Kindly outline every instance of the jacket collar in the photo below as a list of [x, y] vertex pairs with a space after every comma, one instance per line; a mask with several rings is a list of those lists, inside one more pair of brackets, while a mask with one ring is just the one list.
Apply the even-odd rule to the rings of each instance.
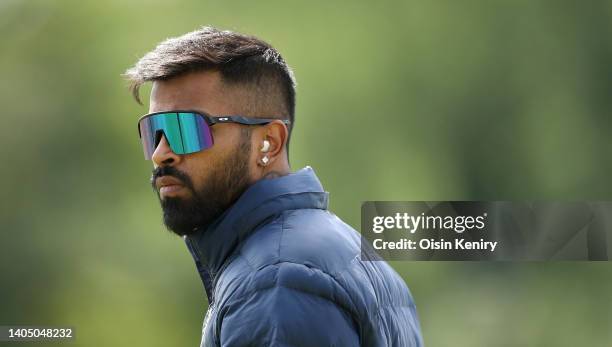
[[214, 279], [227, 259], [239, 244], [261, 223], [285, 210], [302, 209], [327, 209], [328, 203], [328, 193], [324, 191], [322, 185], [311, 167], [307, 166], [299, 171], [273, 179], [263, 179], [250, 186], [235, 203], [210, 225], [206, 228], [197, 230], [194, 234], [183, 237], [197, 265], [208, 294], [210, 296], [210, 277]]

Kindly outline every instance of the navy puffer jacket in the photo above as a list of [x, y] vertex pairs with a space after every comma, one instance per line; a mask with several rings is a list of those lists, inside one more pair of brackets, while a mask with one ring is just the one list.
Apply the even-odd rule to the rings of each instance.
[[328, 196], [311, 168], [307, 167], [294, 173], [274, 179], [264, 179], [250, 186], [236, 203], [207, 228], [185, 238], [185, 242], [195, 260], [210, 304], [204, 320], [201, 346], [281, 346], [304, 347], [342, 346], [386, 346], [417, 347], [423, 345], [417, 314], [411, 293], [396, 272], [385, 261], [362, 261], [360, 255], [360, 234], [327, 210]]

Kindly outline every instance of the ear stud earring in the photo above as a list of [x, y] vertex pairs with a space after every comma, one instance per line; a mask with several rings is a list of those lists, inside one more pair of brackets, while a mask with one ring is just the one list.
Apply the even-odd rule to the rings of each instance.
[[261, 163], [262, 162], [264, 166], [268, 164], [269, 160], [270, 159], [266, 156], [265, 156], [261, 159]]

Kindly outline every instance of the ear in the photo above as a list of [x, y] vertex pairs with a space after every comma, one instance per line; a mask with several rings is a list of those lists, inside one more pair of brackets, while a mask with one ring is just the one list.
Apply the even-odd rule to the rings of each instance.
[[286, 156], [285, 152], [286, 144], [288, 137], [288, 130], [286, 125], [280, 120], [276, 120], [266, 125], [261, 127], [255, 135], [255, 148], [260, 161], [263, 157], [267, 157], [267, 161], [266, 166], [269, 166], [279, 160], [283, 160], [283, 156]]

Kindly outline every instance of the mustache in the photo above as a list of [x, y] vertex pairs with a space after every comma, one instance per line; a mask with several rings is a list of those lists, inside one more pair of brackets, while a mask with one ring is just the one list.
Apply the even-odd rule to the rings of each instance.
[[160, 166], [153, 170], [151, 175], [150, 182], [152, 187], [154, 191], [157, 191], [155, 183], [158, 178], [165, 176], [171, 176], [175, 178], [180, 181], [186, 187], [193, 191], [194, 189], [193, 184], [189, 176], [182, 172], [171, 166]]

